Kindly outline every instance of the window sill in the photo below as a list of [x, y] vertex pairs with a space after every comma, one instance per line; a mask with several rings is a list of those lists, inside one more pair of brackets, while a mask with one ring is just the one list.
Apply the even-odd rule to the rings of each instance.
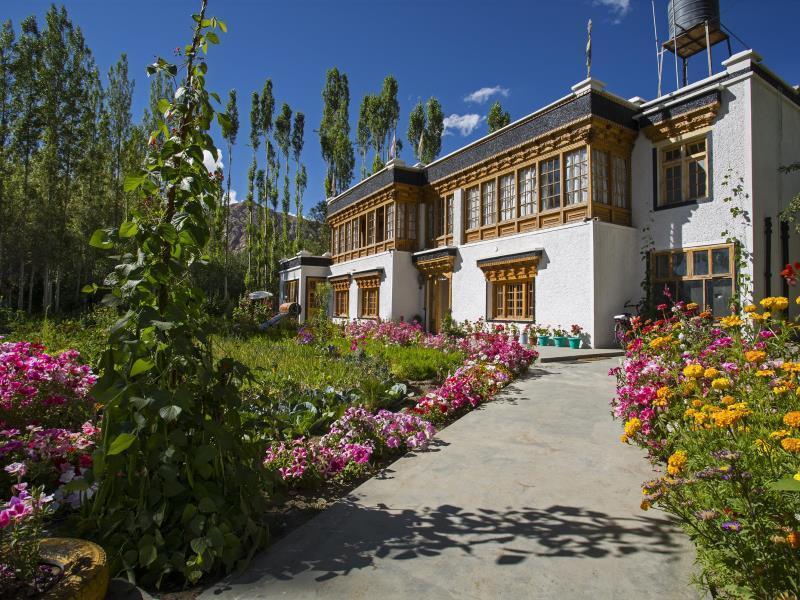
[[654, 207], [654, 211], [659, 211], [683, 207], [687, 206], [696, 205], [709, 202], [712, 198], [708, 196], [705, 197], [676, 203], [657, 205]]

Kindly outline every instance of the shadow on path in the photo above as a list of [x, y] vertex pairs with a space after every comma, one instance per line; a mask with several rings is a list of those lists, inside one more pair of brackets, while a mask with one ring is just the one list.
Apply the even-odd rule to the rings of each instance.
[[[325, 581], [373, 565], [374, 559], [409, 560], [437, 556], [447, 551], [459, 551], [469, 555], [485, 544], [495, 545], [495, 564], [509, 566], [524, 562], [529, 556], [568, 557], [583, 559], [625, 556], [641, 552], [652, 554], [655, 560], [667, 560], [683, 550], [675, 536], [684, 535], [668, 520], [651, 516], [636, 516], [617, 518], [607, 514], [578, 507], [554, 505], [544, 509], [526, 507], [501, 511], [486, 509], [469, 510], [446, 504], [435, 508], [390, 510], [387, 506], [363, 507], [347, 498], [295, 533], [294, 537], [256, 558], [237, 583], [253, 583], [267, 577], [288, 581], [306, 572], [318, 581]], [[219, 594], [227, 588], [224, 584], [215, 591]]]

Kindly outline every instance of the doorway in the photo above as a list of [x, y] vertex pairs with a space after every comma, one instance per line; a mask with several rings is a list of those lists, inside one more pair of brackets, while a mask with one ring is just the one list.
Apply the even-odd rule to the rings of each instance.
[[313, 320], [320, 308], [321, 302], [321, 298], [317, 287], [322, 285], [326, 282], [326, 278], [317, 278], [307, 277], [306, 279], [305, 318], [306, 322]]
[[426, 310], [428, 317], [428, 330], [433, 333], [441, 333], [444, 319], [451, 309], [451, 284], [450, 273], [430, 276], [427, 282], [427, 287]]

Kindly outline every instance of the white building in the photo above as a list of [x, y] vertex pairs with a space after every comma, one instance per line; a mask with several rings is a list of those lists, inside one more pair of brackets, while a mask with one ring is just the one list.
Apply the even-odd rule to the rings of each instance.
[[[722, 72], [651, 101], [618, 98], [595, 79], [584, 80], [563, 98], [428, 165], [408, 166], [397, 160], [327, 202], [333, 239], [330, 257], [298, 256], [283, 264], [281, 294], [305, 305], [313, 305], [313, 287], [326, 279], [333, 288], [332, 315], [341, 319], [419, 319], [430, 330], [438, 330], [448, 311], [454, 319], [562, 325], [580, 324], [587, 332], [586, 344], [602, 348], [613, 343], [613, 315], [622, 311], [625, 303], [647, 298], [655, 305], [665, 285], [678, 297], [724, 313], [737, 288], [756, 297], [789, 293], [779, 274], [785, 263], [800, 258], [800, 243], [793, 229], [778, 219], [779, 212], [800, 189], [800, 173], [781, 174], [778, 167], [800, 160], [800, 94], [759, 62], [757, 53], [747, 50], [724, 60]], [[744, 212], [734, 216], [732, 206]]]

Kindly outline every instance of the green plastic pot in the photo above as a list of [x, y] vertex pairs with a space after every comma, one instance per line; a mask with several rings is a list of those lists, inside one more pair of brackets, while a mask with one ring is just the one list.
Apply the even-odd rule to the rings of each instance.
[[537, 338], [537, 345], [540, 346], [548, 346], [550, 342], [550, 336], [544, 335], [538, 335]]
[[564, 348], [568, 347], [569, 343], [568, 337], [564, 336], [554, 336], [553, 339], [555, 346]]
[[575, 349], [579, 349], [581, 346], [581, 338], [579, 337], [569, 337], [568, 339], [570, 348]]

